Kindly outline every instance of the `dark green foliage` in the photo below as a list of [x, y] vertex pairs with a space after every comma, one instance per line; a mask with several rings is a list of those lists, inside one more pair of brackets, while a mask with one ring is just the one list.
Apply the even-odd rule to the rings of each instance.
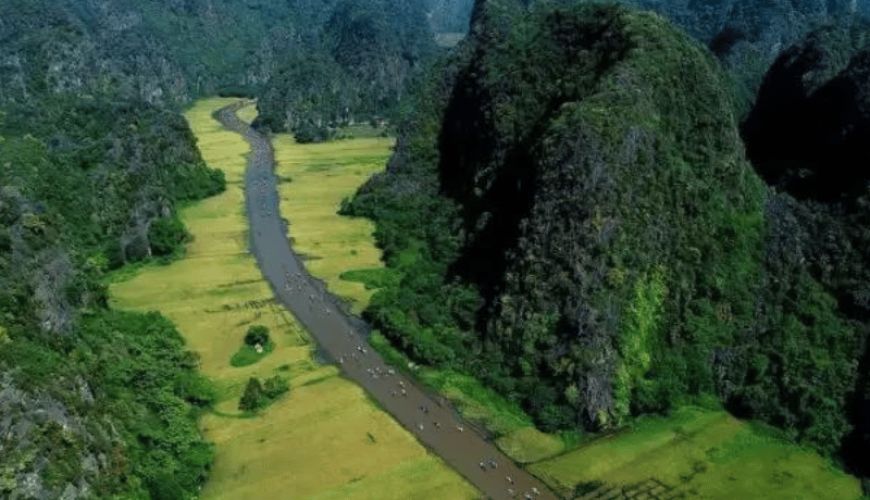
[[[366, 314], [382, 332], [415, 359], [444, 366], [462, 366], [521, 402], [546, 430], [601, 421], [601, 407], [625, 417], [633, 409], [664, 409], [671, 404], [657, 399], [678, 389], [672, 379], [687, 380], [692, 372], [700, 383], [680, 391], [698, 397], [715, 389], [710, 376], [693, 365], [650, 372], [653, 360], [688, 357], [681, 345], [666, 345], [664, 326], [678, 323], [690, 300], [707, 305], [696, 324], [703, 330], [694, 358], [734, 334], [710, 316], [726, 299], [751, 303], [760, 228], [760, 185], [739, 160], [734, 116], [721, 74], [703, 50], [663, 25], [613, 7], [544, 8], [527, 17], [504, 2], [489, 3], [489, 21], [444, 71], [441, 83], [434, 77], [420, 93], [417, 110], [410, 111], [387, 176], [373, 178], [343, 210], [374, 218], [387, 264], [403, 276], [398, 286], [379, 291]], [[636, 302], [634, 290], [658, 266], [664, 270], [656, 285], [660, 298]], [[667, 91], [672, 73], [682, 72], [688, 90], [675, 95]], [[628, 86], [614, 87], [609, 76], [618, 62]], [[637, 314], [619, 331], [619, 319], [630, 306]], [[619, 389], [613, 407], [606, 390], [592, 389], [615, 384]], [[688, 297], [679, 289], [683, 282], [697, 290]], [[600, 357], [616, 347], [619, 357]], [[437, 194], [439, 189], [462, 206]], [[631, 158], [620, 151], [633, 147]], [[692, 270], [706, 265], [706, 274]]]
[[869, 248], [865, 197], [838, 207], [796, 204], [783, 195], [771, 195], [743, 157], [737, 130], [738, 96], [716, 62], [700, 47], [655, 18], [609, 6], [543, 7], [528, 15], [508, 2], [490, 1], [475, 35], [416, 90], [413, 108], [405, 109], [401, 132], [386, 174], [374, 176], [341, 211], [373, 218], [386, 264], [397, 275], [375, 294], [364, 316], [396, 346], [415, 361], [465, 371], [520, 403], [543, 429], [606, 425], [646, 412], [662, 413], [686, 402], [713, 408], [723, 403], [737, 415], [762, 419], [787, 430], [788, 435], [827, 453], [835, 453], [857, 420], [848, 416], [856, 388], [870, 315], [864, 249]]
[[[46, 97], [38, 113], [21, 104], [10, 105], [0, 132], [8, 137], [11, 147], [0, 152], [0, 177], [7, 183], [20, 187], [23, 195], [42, 201], [63, 218], [66, 236], [87, 253], [103, 252], [112, 268], [148, 254], [169, 255], [180, 249], [187, 239], [173, 208], [177, 203], [200, 199], [224, 191], [226, 183], [222, 172], [206, 167], [193, 143], [194, 138], [183, 118], [143, 103], [112, 103], [76, 98], [56, 99]], [[142, 234], [141, 249], [135, 249], [137, 233]], [[156, 247], [148, 243], [151, 236], [157, 237]], [[132, 211], [138, 214], [131, 225], [130, 215]], [[38, 139], [27, 139], [26, 133]], [[154, 221], [146, 231], [149, 219]]]
[[[36, 423], [33, 434], [15, 436], [12, 453], [31, 453], [44, 486], [59, 496], [67, 484], [89, 483], [95, 498], [189, 498], [195, 495], [213, 458], [212, 446], [202, 440], [196, 425], [197, 413], [212, 404], [216, 395], [211, 383], [196, 372], [196, 358], [185, 350], [181, 338], [165, 317], [107, 311], [106, 285], [101, 282], [107, 269], [144, 257], [177, 255], [187, 236], [178, 218], [177, 205], [222, 191], [225, 185], [223, 173], [207, 168], [195, 148], [193, 136], [182, 117], [141, 102], [107, 101], [105, 96], [82, 98], [73, 96], [31, 95], [31, 99], [0, 104], [3, 112], [0, 126], [0, 330], [11, 341], [0, 346], [0, 380], [26, 395], [25, 403], [3, 415], [24, 426], [26, 422]], [[92, 456], [107, 459], [95, 472], [81, 465]], [[64, 416], [45, 420], [39, 414], [59, 414]]]
[[155, 219], [149, 228], [148, 237], [153, 255], [158, 256], [170, 255], [175, 250], [179, 248], [186, 242], [191, 241], [191, 236], [185, 229], [182, 223], [175, 214], [173, 217]]
[[[196, 425], [196, 416], [203, 409], [210, 407], [215, 399], [215, 391], [211, 383], [197, 372], [197, 359], [184, 348], [183, 340], [169, 321], [157, 314], [123, 313], [103, 310], [82, 320], [66, 334], [66, 341], [61, 344], [50, 339], [30, 338], [28, 330], [11, 328], [12, 341], [0, 351], [0, 367], [15, 367], [12, 373], [20, 390], [41, 391], [41, 398], [55, 398], [67, 408], [63, 427], [54, 419], [35, 418], [26, 404], [5, 416], [13, 420], [30, 419], [40, 431], [19, 442], [33, 451], [46, 450], [47, 466], [41, 474], [49, 487], [55, 488], [81, 477], [89, 477], [98, 496], [125, 495], [158, 498], [168, 490], [186, 499], [196, 493], [213, 458], [212, 446], [202, 440]], [[82, 454], [104, 454], [111, 464], [100, 476], [82, 476]], [[83, 399], [77, 381], [85, 381], [92, 399]], [[162, 490], [166, 473], [173, 477], [174, 488]], [[78, 424], [67, 427], [66, 422], [86, 422], [85, 431]]]
[[[129, 461], [127, 470], [116, 478], [119, 489], [135, 476], [147, 484], [153, 499], [169, 493], [176, 495], [165, 498], [186, 498], [198, 491], [213, 457], [212, 446], [201, 439], [196, 423], [197, 409], [209, 407], [215, 399], [215, 391], [211, 384], [198, 373], [196, 357], [184, 350], [183, 339], [168, 320], [155, 313], [142, 314], [134, 313], [106, 312], [83, 321], [79, 356], [88, 360], [85, 366], [91, 380], [104, 391], [106, 408], [123, 426], [126, 444], [123, 452]], [[167, 476], [173, 477], [173, 488], [165, 489]]]
[[336, 127], [357, 121], [389, 118], [413, 80], [428, 64], [435, 49], [425, 17], [425, 8], [421, 0], [343, 0], [322, 6], [317, 23], [308, 27], [313, 33], [304, 50], [294, 50], [281, 62], [258, 96], [258, 117], [255, 124], [276, 131], [293, 131], [298, 142], [319, 142], [333, 138]]
[[255, 411], [264, 403], [263, 388], [258, 378], [251, 377], [248, 382], [242, 397], [241, 397], [238, 407], [240, 411], [251, 412]]
[[286, 379], [277, 375], [267, 378], [263, 386], [263, 393], [267, 398], [274, 399], [289, 390]]
[[591, 493], [604, 485], [604, 483], [599, 481], [593, 481], [580, 483], [575, 487], [574, 493], [574, 497], [581, 497], [584, 495]]
[[255, 412], [265, 407], [281, 395], [289, 390], [286, 380], [282, 377], [276, 375], [266, 380], [265, 383], [261, 383], [259, 379], [253, 377], [249, 379], [243, 395], [240, 400], [239, 405], [239, 410], [246, 412]]
[[299, 143], [313, 143], [328, 141], [334, 134], [330, 129], [322, 125], [319, 126], [309, 121], [300, 124], [294, 128], [294, 134], [295, 140]]
[[252, 346], [259, 344], [264, 346], [270, 342], [269, 333], [268, 328], [262, 325], [251, 325], [248, 329], [244, 339], [245, 344]]
[[86, 95], [107, 91], [120, 100], [141, 99], [154, 103], [178, 106], [197, 96], [214, 94], [253, 95], [269, 77], [269, 68], [288, 50], [304, 51], [304, 43], [296, 35], [308, 30], [301, 19], [312, 10], [320, 10], [320, 5], [302, 3], [192, 0], [168, 4], [161, 0], [144, 0], [135, 3], [111, 0], [98, 5], [78, 0], [1, 0], [0, 17], [4, 19], [3, 52], [15, 58], [16, 64], [2, 68], [4, 88], [0, 89], [0, 99], [28, 100], [36, 93], [70, 91]]

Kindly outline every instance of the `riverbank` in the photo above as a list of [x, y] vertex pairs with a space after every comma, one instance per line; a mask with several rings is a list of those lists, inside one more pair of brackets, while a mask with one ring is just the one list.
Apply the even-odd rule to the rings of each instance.
[[[274, 300], [274, 294], [249, 253], [249, 233], [244, 207], [244, 175], [249, 146], [236, 134], [224, 130], [210, 115], [235, 99], [206, 99], [185, 112], [206, 162], [225, 171], [228, 191], [182, 210], [181, 217], [194, 238], [183, 259], [166, 266], [145, 266], [110, 286], [113, 307], [141, 310], [159, 310], [175, 323], [192, 351], [200, 355], [200, 369], [218, 385], [221, 397], [215, 413], [204, 416], [200, 424], [207, 438], [216, 444], [216, 457], [201, 499], [253, 500], [265, 498], [387, 500], [456, 498], [462, 500], [477, 499], [477, 491], [418, 443], [411, 434], [376, 406], [357, 385], [340, 377], [336, 366], [316, 364], [315, 347], [304, 328]], [[249, 377], [267, 378], [277, 374], [288, 378], [291, 391], [254, 418], [245, 418], [236, 407]], [[239, 349], [248, 325], [261, 324], [269, 327], [275, 351], [249, 367], [235, 368], [230, 365], [231, 356]], [[253, 108], [244, 108], [239, 113], [249, 119]]]

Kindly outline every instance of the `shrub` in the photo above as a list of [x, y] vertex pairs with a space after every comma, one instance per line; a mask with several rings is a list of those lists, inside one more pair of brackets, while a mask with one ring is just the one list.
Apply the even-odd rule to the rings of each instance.
[[153, 255], [158, 256], [170, 255], [177, 249], [190, 239], [190, 235], [185, 229], [177, 215], [173, 215], [172, 217], [155, 219], [151, 224], [148, 233], [149, 241], [151, 249]]
[[253, 325], [249, 327], [244, 340], [245, 344], [253, 346], [257, 344], [264, 346], [270, 342], [269, 331], [267, 327], [260, 325]]
[[252, 412], [257, 410], [264, 405], [266, 397], [263, 393], [263, 388], [260, 382], [257, 378], [251, 377], [240, 400], [238, 407], [240, 411]]
[[234, 367], [243, 367], [252, 365], [269, 354], [274, 350], [274, 343], [269, 342], [258, 352], [255, 347], [244, 343], [237, 352], [232, 357], [229, 364]]
[[268, 399], [273, 400], [282, 394], [288, 391], [289, 389], [286, 379], [280, 376], [276, 375], [266, 380], [263, 386], [263, 392]]
[[253, 377], [249, 379], [243, 395], [239, 403], [239, 410], [247, 412], [255, 412], [265, 407], [282, 394], [289, 390], [286, 379], [277, 375], [266, 380], [265, 383], [261, 383], [259, 379]]

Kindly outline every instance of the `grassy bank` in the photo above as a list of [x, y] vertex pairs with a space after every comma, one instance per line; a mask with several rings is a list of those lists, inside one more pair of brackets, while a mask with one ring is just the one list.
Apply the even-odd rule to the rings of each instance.
[[290, 232], [295, 250], [306, 257], [306, 267], [311, 274], [324, 280], [331, 291], [351, 302], [353, 312], [360, 313], [367, 305], [374, 291], [357, 282], [342, 280], [339, 276], [344, 272], [353, 269], [382, 267], [380, 252], [374, 245], [373, 223], [367, 219], [338, 216], [337, 212], [343, 199], [352, 195], [357, 188], [375, 172], [382, 170], [391, 152], [392, 138], [373, 137], [364, 130], [354, 130], [355, 139], [299, 146], [290, 135], [279, 135], [274, 138], [278, 176], [284, 179], [291, 178], [292, 182], [282, 182], [279, 188], [282, 214], [290, 223]]
[[529, 468], [560, 491], [573, 491], [579, 484], [599, 482], [614, 486], [626, 486], [652, 479], [681, 491], [687, 499], [729, 500], [734, 498], [775, 500], [796, 499], [858, 499], [861, 495], [857, 480], [835, 469], [819, 455], [790, 444], [758, 425], [737, 420], [726, 413], [686, 407], [667, 418], [648, 417], [637, 422], [632, 430], [614, 437], [593, 441], [578, 449], [533, 465]]
[[[214, 413], [204, 417], [200, 423], [207, 437], [216, 444], [216, 461], [200, 498], [241, 500], [267, 498], [319, 499], [340, 498], [418, 499], [474, 498], [478, 492], [415, 441], [412, 435], [372, 404], [360, 388], [340, 377], [335, 366], [318, 366], [313, 362], [311, 340], [290, 315], [274, 303], [270, 289], [247, 250], [247, 225], [243, 210], [243, 176], [247, 146], [236, 134], [223, 131], [209, 115], [233, 99], [210, 99], [201, 101], [186, 113], [207, 164], [225, 171], [228, 187], [226, 192], [185, 209], [180, 216], [195, 239], [188, 247], [185, 258], [166, 266], [144, 266], [113, 283], [110, 289], [114, 307], [141, 310], [159, 310], [176, 324], [191, 350], [199, 354], [201, 371], [215, 381], [222, 397]], [[243, 418], [236, 407], [249, 377], [268, 378], [276, 373], [289, 378], [290, 392], [253, 418]], [[251, 323], [269, 327], [275, 350], [255, 364], [234, 369], [230, 363]], [[368, 262], [378, 262], [375, 248], [364, 247], [361, 232], [343, 237], [358, 244], [357, 255], [375, 255]], [[293, 193], [311, 204], [326, 192], [312, 190]], [[350, 193], [365, 176], [342, 180]], [[289, 217], [293, 234], [304, 217]], [[337, 161], [354, 170], [351, 159]], [[382, 140], [382, 159], [390, 142]], [[340, 233], [340, 229], [329, 224], [328, 233]]]

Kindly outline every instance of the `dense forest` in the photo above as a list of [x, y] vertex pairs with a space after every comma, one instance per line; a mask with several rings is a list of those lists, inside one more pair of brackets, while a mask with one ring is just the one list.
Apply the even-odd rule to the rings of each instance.
[[737, 416], [762, 420], [782, 428], [789, 437], [838, 459], [851, 471], [867, 478], [870, 429], [868, 258], [867, 224], [870, 117], [867, 22], [851, 14], [806, 22], [804, 37], [785, 30], [796, 42], [776, 53], [770, 70], [758, 75], [752, 59], [729, 69], [713, 37], [700, 44], [662, 18], [609, 4], [546, 4], [493, 0], [476, 4], [470, 36], [415, 89], [415, 106], [404, 115], [396, 150], [385, 173], [373, 177], [341, 210], [374, 219], [387, 264], [397, 276], [375, 295], [365, 317], [415, 361], [470, 373], [523, 406], [544, 430], [578, 427], [606, 431], [645, 413], [666, 411], [686, 403], [729, 410]]
[[214, 399], [210, 385], [196, 371], [197, 363], [170, 322], [155, 314], [121, 313], [108, 310], [104, 273], [132, 261], [177, 256], [188, 236], [177, 216], [177, 205], [223, 191], [225, 184], [222, 172], [205, 167], [185, 121], [180, 116], [137, 101], [113, 103], [103, 99], [41, 96], [37, 113], [30, 102], [6, 102], [0, 130], [0, 330], [0, 379], [0, 429], [4, 437], [0, 492], [4, 498], [86, 498], [124, 495], [133, 498], [180, 498], [197, 490], [212, 459], [211, 446], [203, 441], [196, 426], [196, 414]]
[[[204, 165], [187, 124], [178, 111], [193, 99], [211, 94], [254, 95], [264, 91], [282, 64], [292, 64], [291, 56], [319, 43], [326, 54], [350, 15], [333, 15], [319, 3], [251, 0], [142, 1], [137, 2], [74, 0], [2, 0], [0, 8], [0, 198], [0, 497], [12, 499], [95, 498], [186, 499], [196, 496], [213, 458], [212, 446], [203, 440], [196, 423], [198, 414], [214, 402], [214, 389], [197, 372], [197, 362], [172, 324], [160, 315], [110, 311], [105, 282], [108, 272], [136, 262], [170, 260], [179, 257], [190, 238], [178, 216], [179, 206], [225, 190], [223, 174]], [[365, 64], [380, 72], [385, 65], [372, 60], [384, 54], [373, 49], [342, 62], [342, 85], [354, 86], [353, 77], [367, 77]], [[429, 25], [407, 25], [401, 44], [417, 36], [421, 54], [431, 39]], [[384, 100], [395, 100], [405, 82], [395, 80]], [[416, 2], [390, 2], [407, 9], [402, 14], [415, 19]], [[359, 5], [345, 2], [334, 6], [355, 13]], [[400, 33], [380, 19], [376, 29]], [[321, 25], [305, 25], [305, 16], [317, 16]], [[325, 34], [329, 21], [334, 24], [332, 35]]]
[[[866, 341], [870, 318], [867, 161], [870, 126], [868, 25], [856, 17], [865, 2], [772, 1], [634, 2], [670, 19], [620, 7], [564, 1], [470, 0], [140, 0], [0, 0], [0, 396], [0, 497], [13, 499], [88, 498], [188, 499], [196, 495], [214, 455], [195, 427], [198, 414], [210, 407], [216, 394], [170, 322], [156, 314], [121, 313], [107, 308], [106, 273], [137, 262], [177, 259], [190, 237], [178, 217], [178, 207], [226, 189], [222, 173], [205, 167], [179, 109], [197, 97], [215, 94], [257, 96], [260, 128], [293, 131], [300, 140], [327, 140], [338, 126], [360, 120], [398, 120], [399, 139], [386, 173], [372, 178], [341, 210], [373, 218], [390, 273], [364, 316], [416, 361], [470, 373], [523, 406], [542, 428], [612, 429], [645, 412], [663, 412], [685, 403], [719, 407], [782, 427], [796, 440], [843, 460], [850, 471], [870, 477], [870, 372]], [[468, 30], [468, 38], [449, 54], [432, 44], [432, 33]]]
[[350, 124], [356, 121], [370, 121], [377, 123], [392, 116], [409, 84], [429, 63], [437, 51], [422, 0], [399, 2], [384, 0], [359, 1], [343, 0], [323, 10], [330, 13], [321, 22], [315, 35], [309, 36], [301, 50], [291, 50], [276, 67], [273, 75], [258, 97], [258, 117], [254, 125], [276, 132], [292, 130], [298, 139], [307, 142], [328, 139], [338, 126]]

